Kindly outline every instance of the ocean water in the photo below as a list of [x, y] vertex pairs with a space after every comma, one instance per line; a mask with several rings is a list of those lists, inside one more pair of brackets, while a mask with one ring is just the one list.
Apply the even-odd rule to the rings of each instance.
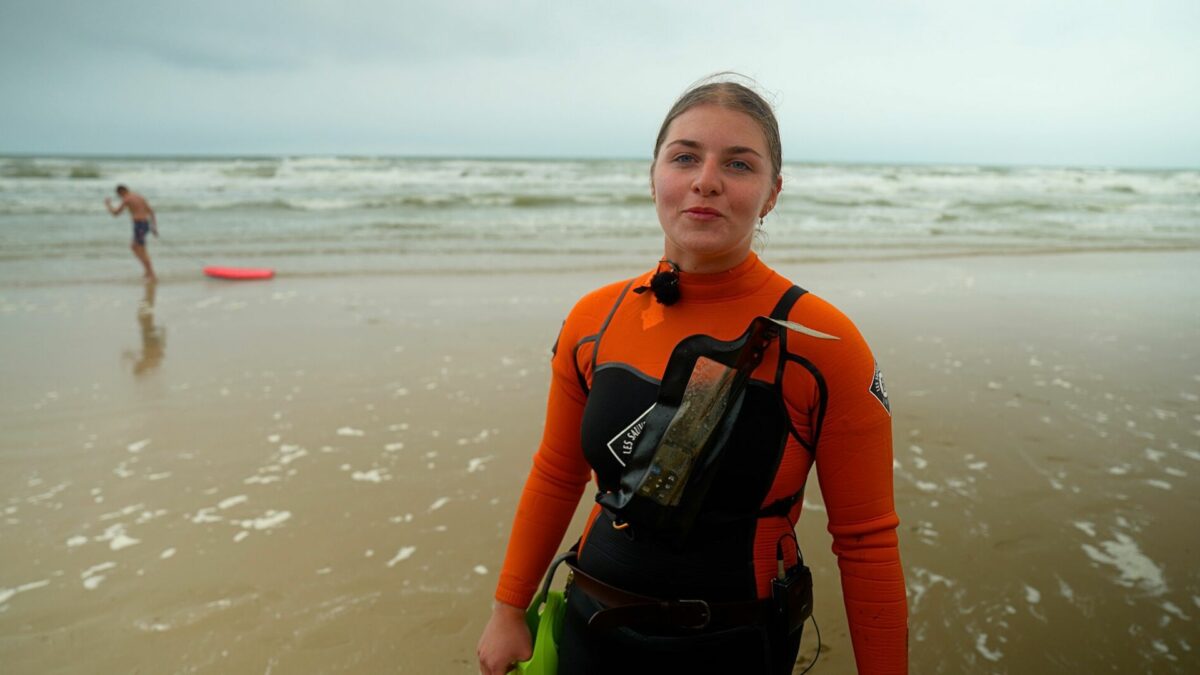
[[[271, 266], [285, 276], [371, 275], [496, 270], [642, 269], [662, 248], [649, 191], [648, 160], [503, 160], [361, 157], [186, 158], [0, 157], [0, 286], [119, 282], [138, 270], [127, 248], [128, 217], [110, 218], [102, 203], [119, 181], [146, 195], [158, 213], [162, 239], [150, 246], [158, 271], [167, 280], [194, 277], [200, 264]], [[1166, 170], [787, 164], [779, 206], [767, 220], [760, 250], [773, 263], [1096, 250], [1176, 249], [1200, 247], [1200, 170]]]

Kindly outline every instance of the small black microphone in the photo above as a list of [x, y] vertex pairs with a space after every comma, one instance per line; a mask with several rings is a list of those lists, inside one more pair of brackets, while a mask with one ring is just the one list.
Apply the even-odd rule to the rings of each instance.
[[640, 294], [648, 290], [653, 291], [656, 301], [665, 306], [674, 305], [681, 297], [679, 273], [679, 268], [674, 262], [664, 258], [659, 261], [659, 270], [664, 263], [670, 266], [670, 270], [659, 271], [652, 277], [650, 284], [637, 287], [634, 292]]

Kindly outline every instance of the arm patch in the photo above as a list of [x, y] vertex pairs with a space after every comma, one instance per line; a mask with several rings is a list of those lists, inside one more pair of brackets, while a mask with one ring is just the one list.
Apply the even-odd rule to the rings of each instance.
[[874, 374], [869, 389], [870, 393], [876, 398], [891, 416], [890, 404], [885, 383], [877, 361], [875, 361]]

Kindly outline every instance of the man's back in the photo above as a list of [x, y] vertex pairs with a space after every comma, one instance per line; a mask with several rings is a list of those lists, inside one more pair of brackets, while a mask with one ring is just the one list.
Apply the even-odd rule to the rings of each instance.
[[151, 216], [151, 210], [149, 205], [145, 198], [137, 192], [129, 191], [123, 195], [122, 200], [128, 209], [133, 220], [149, 220]]

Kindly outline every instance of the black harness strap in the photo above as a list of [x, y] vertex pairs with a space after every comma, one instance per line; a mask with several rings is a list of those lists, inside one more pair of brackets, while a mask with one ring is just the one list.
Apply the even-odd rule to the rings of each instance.
[[760, 510], [756, 513], [756, 518], [781, 517], [788, 517], [792, 508], [803, 498], [805, 488], [803, 485], [799, 492], [775, 501]]
[[770, 315], [770, 318], [778, 320], [787, 320], [791, 310], [795, 304], [807, 291], [800, 287], [794, 285], [782, 295]]
[[[804, 485], [799, 492], [775, 501], [756, 512], [756, 518], [779, 517], [788, 517], [793, 506], [803, 497]], [[794, 284], [780, 299], [771, 314], [771, 318], [783, 321], [787, 320], [794, 305], [807, 291]], [[787, 330], [782, 330], [779, 336], [779, 353], [775, 383], [782, 401], [784, 367], [787, 361]], [[785, 414], [785, 420], [790, 434], [796, 438], [803, 446], [807, 447], [792, 423], [790, 416]]]
[[[794, 284], [780, 299], [771, 314], [771, 318], [783, 321], [787, 320], [794, 305], [807, 291]], [[787, 340], [787, 332], [785, 329], [779, 336], [779, 355], [775, 380], [775, 385], [782, 399], [784, 369], [788, 359]], [[790, 434], [798, 440], [803, 447], [808, 447], [792, 423], [790, 416], [784, 416]]]
[[[731, 522], [749, 517], [757, 519], [772, 517], [788, 517], [793, 506], [803, 498], [804, 490], [803, 485], [799, 492], [777, 500], [753, 513], [736, 516], [729, 515], [709, 517], [709, 521], [719, 523]], [[770, 318], [786, 322], [795, 303], [808, 292], [798, 286], [793, 286], [783, 294], [770, 314]], [[779, 330], [778, 339], [780, 347], [775, 382], [775, 387], [782, 402], [782, 381], [784, 366], [788, 358], [786, 343], [788, 329]], [[785, 409], [784, 417], [789, 433], [797, 439], [803, 447], [808, 448], [794, 427]]]
[[[794, 304], [808, 291], [794, 285], [783, 294], [772, 311], [770, 318], [783, 321], [787, 321]], [[782, 331], [779, 337], [780, 355], [777, 366], [776, 381], [776, 386], [781, 388], [784, 366], [786, 361], [785, 356], [787, 352], [787, 331]]]

